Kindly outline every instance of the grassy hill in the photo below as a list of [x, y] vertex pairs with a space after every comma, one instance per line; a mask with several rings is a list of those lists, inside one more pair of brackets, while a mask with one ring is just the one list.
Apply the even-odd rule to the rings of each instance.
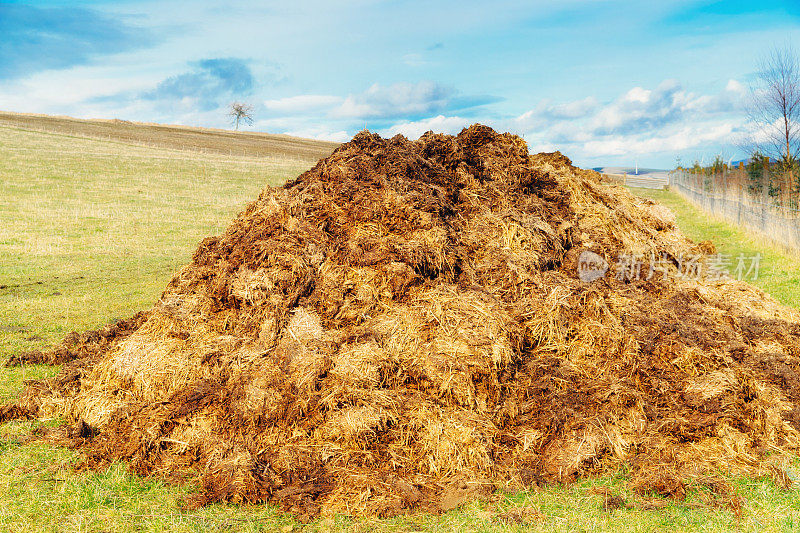
[[121, 123], [2, 113], [0, 117], [0, 324], [0, 357], [50, 344], [71, 331], [97, 327], [112, 319], [125, 317], [154, 303], [173, 272], [188, 261], [201, 238], [223, 231], [232, 218], [267, 185], [279, 185], [301, 173], [334, 149], [335, 144], [275, 135], [243, 133], [165, 126]]
[[166, 149], [173, 149], [251, 157], [273, 157], [314, 161], [327, 156], [335, 149], [337, 143], [307, 139], [285, 135], [251, 132], [235, 132], [227, 130], [133, 122], [118, 120], [89, 120], [43, 115], [14, 113], [0, 111], [0, 127], [78, 137], [101, 139], [129, 144], [138, 144]]

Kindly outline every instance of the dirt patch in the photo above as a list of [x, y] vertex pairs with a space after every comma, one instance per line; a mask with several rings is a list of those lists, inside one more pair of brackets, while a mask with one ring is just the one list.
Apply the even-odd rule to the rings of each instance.
[[[688, 484], [705, 486], [716, 499], [727, 498], [716, 472], [778, 475], [766, 452], [798, 450], [799, 316], [745, 283], [680, 277], [674, 260], [649, 277], [646, 259], [638, 279], [619, 275], [617, 260], [622, 254], [675, 259], [713, 250], [686, 240], [662, 211], [591, 172], [577, 169], [560, 153], [530, 156], [522, 139], [476, 124], [455, 137], [428, 133], [416, 141], [362, 133], [281, 189], [265, 189], [222, 235], [203, 240], [189, 264], [174, 276], [157, 304], [109, 337], [78, 337], [63, 348], [76, 357], [53, 379], [31, 383], [18, 401], [3, 408], [6, 417], [64, 415], [72, 428], [63, 438], [86, 451], [90, 468], [125, 459], [135, 473], [179, 480], [183, 472], [202, 472], [202, 490], [186, 504], [271, 501], [303, 517], [332, 512], [386, 516], [418, 509], [441, 511], [486, 494], [494, 487], [521, 487], [628, 469], [636, 493], [684, 498]], [[578, 278], [579, 254], [588, 249], [612, 267], [589, 283]], [[611, 497], [607, 509], [623, 505]]]
[[[78, 359], [88, 359], [103, 353], [113, 344], [125, 338], [138, 328], [146, 318], [146, 314], [141, 312], [128, 319], [120, 320], [99, 329], [82, 333], [72, 332], [57, 346], [44, 351], [36, 350], [23, 352], [10, 357], [6, 363], [5, 367], [18, 366], [24, 364], [45, 364], [54, 365], [61, 364]], [[38, 335], [25, 339], [30, 341], [35, 340], [43, 340]]]

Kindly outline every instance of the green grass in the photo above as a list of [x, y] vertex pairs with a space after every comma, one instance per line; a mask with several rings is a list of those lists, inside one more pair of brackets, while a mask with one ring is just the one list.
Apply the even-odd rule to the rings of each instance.
[[[310, 161], [271, 159], [234, 159], [224, 156], [164, 150], [0, 127], [0, 286], [0, 357], [51, 344], [68, 332], [99, 327], [111, 319], [125, 317], [154, 303], [174, 270], [187, 262], [200, 238], [223, 231], [230, 219], [267, 184], [279, 184], [311, 165]], [[119, 463], [101, 472], [75, 471], [81, 453], [41, 443], [25, 443], [25, 438], [36, 425], [57, 425], [59, 420], [10, 422], [0, 426], [0, 531], [361, 531], [366, 532], [455, 531], [795, 531], [800, 529], [800, 500], [796, 492], [783, 492], [767, 480], [741, 479], [731, 480], [745, 504], [741, 518], [726, 509], [692, 508], [702, 500], [703, 490], [694, 490], [686, 503], [672, 503], [657, 512], [628, 509], [605, 511], [595, 488], [601, 485], [633, 502], [623, 477], [586, 480], [569, 487], [547, 487], [533, 491], [496, 494], [493, 502], [474, 502], [442, 516], [417, 515], [387, 519], [350, 519], [330, 516], [305, 525], [267, 505], [236, 506], [217, 505], [182, 513], [179, 503], [196, 485], [175, 486], [130, 475]], [[776, 266], [775, 273], [761, 278], [762, 288], [790, 304], [799, 285], [796, 264], [727, 227], [706, 221], [672, 193], [654, 193], [677, 212], [679, 224], [694, 240], [712, 238], [725, 253], [761, 251], [767, 269]], [[29, 366], [0, 369], [0, 402], [15, 397], [23, 387], [23, 380], [54, 375], [57, 367]], [[520, 507], [533, 509], [531, 523], [522, 526], [502, 519], [504, 510]]]
[[226, 156], [144, 148], [108, 141], [89, 140], [62, 135], [35, 133], [0, 127], [0, 344], [0, 356], [53, 344], [70, 331], [91, 329], [151, 306], [175, 270], [189, 261], [198, 242], [206, 236], [222, 232], [235, 213], [252, 200], [265, 185], [279, 185], [312, 165], [309, 161], [269, 159], [232, 159]]
[[[267, 505], [214, 505], [194, 511], [180, 512], [180, 501], [189, 489], [166, 485], [159, 481], [131, 476], [123, 465], [116, 464], [101, 472], [74, 472], [74, 466], [80, 459], [80, 453], [44, 444], [19, 445], [18, 439], [30, 429], [31, 422], [13, 422], [2, 426], [0, 477], [0, 531], [111, 531], [184, 532], [217, 531], [334, 531], [391, 532], [432, 531], [444, 532], [485, 531], [593, 532], [598, 531], [796, 531], [800, 521], [800, 502], [794, 492], [779, 491], [770, 481], [736, 479], [736, 490], [747, 502], [741, 519], [726, 509], [691, 508], [702, 501], [702, 490], [691, 493], [684, 504], [672, 503], [656, 512], [631, 509], [603, 510], [603, 497], [591, 489], [604, 486], [629, 501], [634, 501], [622, 478], [584, 481], [567, 488], [553, 487], [515, 493], [497, 493], [492, 502], [473, 502], [441, 516], [423, 514], [385, 519], [352, 519], [341, 517], [327, 517], [303, 524]], [[530, 508], [535, 512], [526, 525], [503, 520], [503, 512], [515, 508]]]
[[[746, 232], [719, 219], [707, 215], [686, 201], [675, 191], [629, 188], [634, 194], [651, 199], [668, 207], [675, 213], [677, 224], [683, 233], [695, 241], [711, 240], [717, 248], [717, 252], [732, 259], [734, 265], [739, 254], [744, 254], [745, 258], [751, 258], [757, 253], [761, 253], [760, 271], [757, 279], [752, 279], [752, 274], [744, 279], [771, 295], [783, 304], [797, 307], [800, 302], [800, 263], [795, 257], [757, 237], [752, 236]], [[749, 268], [750, 260], [745, 263]]]

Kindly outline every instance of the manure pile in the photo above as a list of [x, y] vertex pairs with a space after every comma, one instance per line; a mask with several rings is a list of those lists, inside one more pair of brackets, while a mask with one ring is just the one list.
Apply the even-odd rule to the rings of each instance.
[[[709, 251], [678, 233], [669, 212], [573, 165], [559, 153], [530, 156], [524, 140], [476, 124], [455, 137], [428, 133], [416, 141], [362, 133], [283, 188], [264, 190], [221, 236], [202, 240], [190, 264], [175, 274], [155, 307], [124, 323], [68, 339], [51, 354], [32, 354], [33, 360], [66, 362], [57, 378], [29, 383], [19, 399], [0, 408], [0, 419], [64, 416], [69, 424], [43, 437], [81, 447], [91, 468], [124, 459], [135, 473], [177, 480], [200, 475], [202, 488], [190, 503], [270, 501], [303, 516], [331, 513], [390, 515], [410, 510], [442, 511], [498, 488], [517, 488], [625, 469], [635, 490], [682, 498], [689, 484], [702, 484], [721, 499], [729, 496], [718, 474], [771, 475], [786, 482], [786, 458], [797, 450], [800, 419], [800, 316], [744, 282], [680, 276], [681, 258]], [[578, 276], [578, 256], [589, 249], [612, 265], [606, 275], [587, 283]], [[614, 264], [622, 254], [666, 258], [656, 270], [645, 260], [640, 278], [620, 276]]]

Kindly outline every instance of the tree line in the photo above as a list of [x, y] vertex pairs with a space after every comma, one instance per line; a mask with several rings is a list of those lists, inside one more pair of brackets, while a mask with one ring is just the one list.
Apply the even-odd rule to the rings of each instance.
[[696, 187], [709, 191], [715, 191], [739, 188], [751, 195], [769, 199], [775, 203], [796, 208], [800, 203], [800, 57], [791, 46], [775, 47], [760, 59], [745, 103], [747, 132], [736, 144], [748, 156], [747, 160], [730, 168], [719, 154], [710, 164], [705, 165], [696, 160], [692, 166], [684, 168], [678, 161], [678, 169], [688, 173]]

